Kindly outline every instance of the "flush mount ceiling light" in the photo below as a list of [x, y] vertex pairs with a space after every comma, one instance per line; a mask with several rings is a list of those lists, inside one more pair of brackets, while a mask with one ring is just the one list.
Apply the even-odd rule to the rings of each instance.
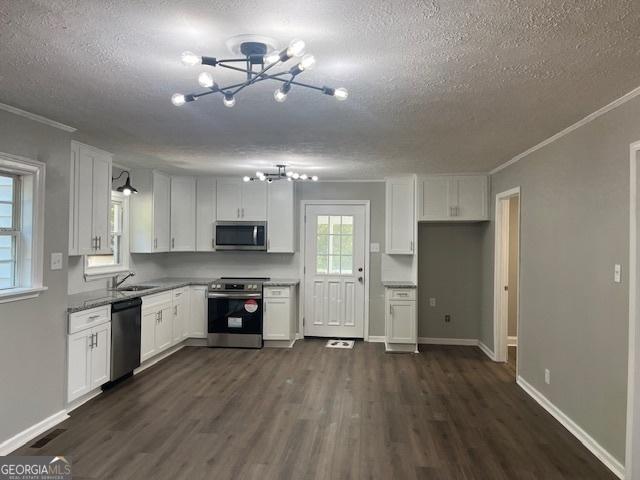
[[286, 170], [287, 166], [282, 164], [274, 165], [278, 169], [278, 173], [264, 173], [260, 171], [257, 171], [255, 177], [246, 176], [242, 177], [244, 182], [257, 181], [265, 181], [269, 183], [279, 180], [296, 181], [304, 181], [308, 180], [315, 181], [319, 180], [318, 176], [310, 176], [296, 172]]
[[[218, 59], [214, 57], [200, 56], [188, 51], [183, 53], [181, 57], [182, 63], [188, 66], [205, 65], [224, 68], [244, 73], [247, 79], [241, 82], [222, 87], [215, 82], [210, 72], [202, 72], [198, 77], [198, 82], [206, 91], [199, 93], [183, 94], [177, 93], [172, 96], [171, 100], [174, 105], [179, 106], [196, 100], [200, 97], [220, 92], [225, 106], [231, 108], [236, 104], [236, 95], [244, 89], [259, 82], [269, 80], [281, 83], [279, 88], [274, 91], [274, 99], [278, 102], [284, 102], [293, 87], [300, 87], [312, 89], [334, 97], [341, 101], [346, 100], [349, 92], [344, 88], [320, 87], [300, 82], [295, 79], [303, 72], [312, 68], [315, 64], [315, 57], [310, 54], [305, 54], [305, 42], [301, 40], [292, 40], [288, 47], [280, 51], [276, 50], [269, 51], [271, 42], [257, 41], [240, 41], [238, 49], [243, 58]], [[266, 73], [275, 67], [295, 58], [297, 63], [287, 70], [277, 73]]]

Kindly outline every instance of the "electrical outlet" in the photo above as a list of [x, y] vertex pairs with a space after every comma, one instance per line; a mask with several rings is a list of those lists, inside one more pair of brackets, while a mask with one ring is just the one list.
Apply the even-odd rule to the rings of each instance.
[[614, 283], [621, 283], [621, 265], [619, 264], [615, 264], [614, 267]]
[[451, 316], [450, 314], [446, 314], [444, 318], [445, 322], [449, 323], [450, 321], [451, 323]]
[[436, 307], [436, 298], [429, 298], [429, 306], [432, 307]]
[[61, 270], [62, 268], [63, 257], [62, 253], [57, 252], [55, 253], [51, 253], [51, 255], [50, 266], [51, 270]]
[[551, 379], [550, 378], [550, 371], [549, 369], [545, 369], [545, 382], [546, 384], [550, 384]]

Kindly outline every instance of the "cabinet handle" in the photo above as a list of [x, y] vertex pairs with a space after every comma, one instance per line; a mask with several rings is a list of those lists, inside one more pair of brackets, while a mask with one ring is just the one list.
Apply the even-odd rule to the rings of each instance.
[[101, 236], [99, 236], [98, 239], [98, 250], [101, 250]]
[[98, 335], [97, 333], [93, 335], [95, 335], [95, 346], [97, 349], [98, 345]]
[[240, 208], [238, 208], [237, 211], [237, 218], [240, 218]]
[[242, 214], [242, 218], [244, 218], [245, 217], [244, 208], [241, 209]]
[[178, 314], [178, 307], [176, 304], [174, 307], [174, 315], [177, 316]]
[[413, 252], [414, 248], [414, 243], [412, 239], [410, 242], [410, 251]]
[[172, 238], [171, 245], [172, 250], [174, 247], [175, 249], [175, 238]]
[[91, 315], [93, 316], [89, 316], [88, 319], [90, 320], [94, 320], [100, 317], [100, 315]]
[[393, 308], [391, 304], [389, 310], [390, 316], [393, 316]]
[[212, 249], [215, 249], [215, 240], [216, 239], [212, 238], [211, 245]]
[[154, 249], [157, 249], [157, 238], [154, 238]]

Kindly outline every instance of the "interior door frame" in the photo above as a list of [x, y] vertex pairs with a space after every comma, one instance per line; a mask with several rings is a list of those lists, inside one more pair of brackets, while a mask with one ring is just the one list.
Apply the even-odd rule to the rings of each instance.
[[[496, 362], [506, 362], [508, 358], [508, 302], [506, 306], [503, 301], [503, 287], [508, 284], [508, 249], [504, 249], [509, 227], [509, 205], [508, 200], [513, 197], [518, 196], [520, 200], [519, 205], [518, 228], [521, 232], [520, 222], [522, 203], [520, 187], [519, 186], [497, 194], [495, 198], [495, 223], [494, 246], [494, 305], [493, 312], [494, 334], [494, 354]], [[518, 284], [517, 329], [518, 345], [522, 344], [521, 332], [520, 297], [520, 284], [521, 240], [518, 244], [518, 264], [517, 268]], [[516, 362], [516, 378], [518, 378], [520, 367], [518, 347]]]
[[364, 276], [365, 285], [364, 294], [364, 341], [369, 342], [369, 310], [370, 288], [369, 280], [370, 258], [370, 200], [302, 200], [300, 211], [300, 253], [301, 257], [300, 268], [300, 278], [299, 313], [297, 338], [304, 338], [304, 315], [306, 275], [305, 276], [306, 250], [306, 224], [305, 220], [306, 214], [306, 207], [315, 205], [324, 206], [328, 205], [345, 206], [352, 206], [357, 205], [365, 207], [365, 246], [364, 257], [365, 255]]
[[639, 186], [637, 181], [638, 167], [638, 159], [640, 155], [640, 141], [630, 144], [630, 199], [629, 265], [629, 328], [628, 353], [627, 409], [625, 467], [625, 478], [640, 478], [640, 464], [634, 463], [633, 452], [639, 448], [635, 445], [640, 445], [640, 416], [633, 415], [640, 410], [640, 382], [635, 381], [640, 365], [640, 349], [635, 347], [640, 344], [640, 330], [638, 326], [638, 319], [640, 304], [640, 295], [638, 291], [638, 280], [640, 276], [640, 268], [637, 244], [638, 240], [638, 228], [637, 215], [639, 214], [637, 206]]

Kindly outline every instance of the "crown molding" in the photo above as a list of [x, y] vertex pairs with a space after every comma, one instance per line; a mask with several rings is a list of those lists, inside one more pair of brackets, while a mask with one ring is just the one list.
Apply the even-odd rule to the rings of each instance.
[[550, 144], [603, 115], [640, 95], [640, 87], [638, 87], [596, 111], [588, 115], [582, 119], [561, 131], [523, 152], [490, 171], [488, 175], [492, 175], [512, 165], [536, 151]]
[[58, 129], [68, 132], [74, 132], [78, 129], [64, 124], [47, 118], [12, 106], [6, 104], [0, 103], [0, 109], [29, 119], [34, 121], [39, 122]]

